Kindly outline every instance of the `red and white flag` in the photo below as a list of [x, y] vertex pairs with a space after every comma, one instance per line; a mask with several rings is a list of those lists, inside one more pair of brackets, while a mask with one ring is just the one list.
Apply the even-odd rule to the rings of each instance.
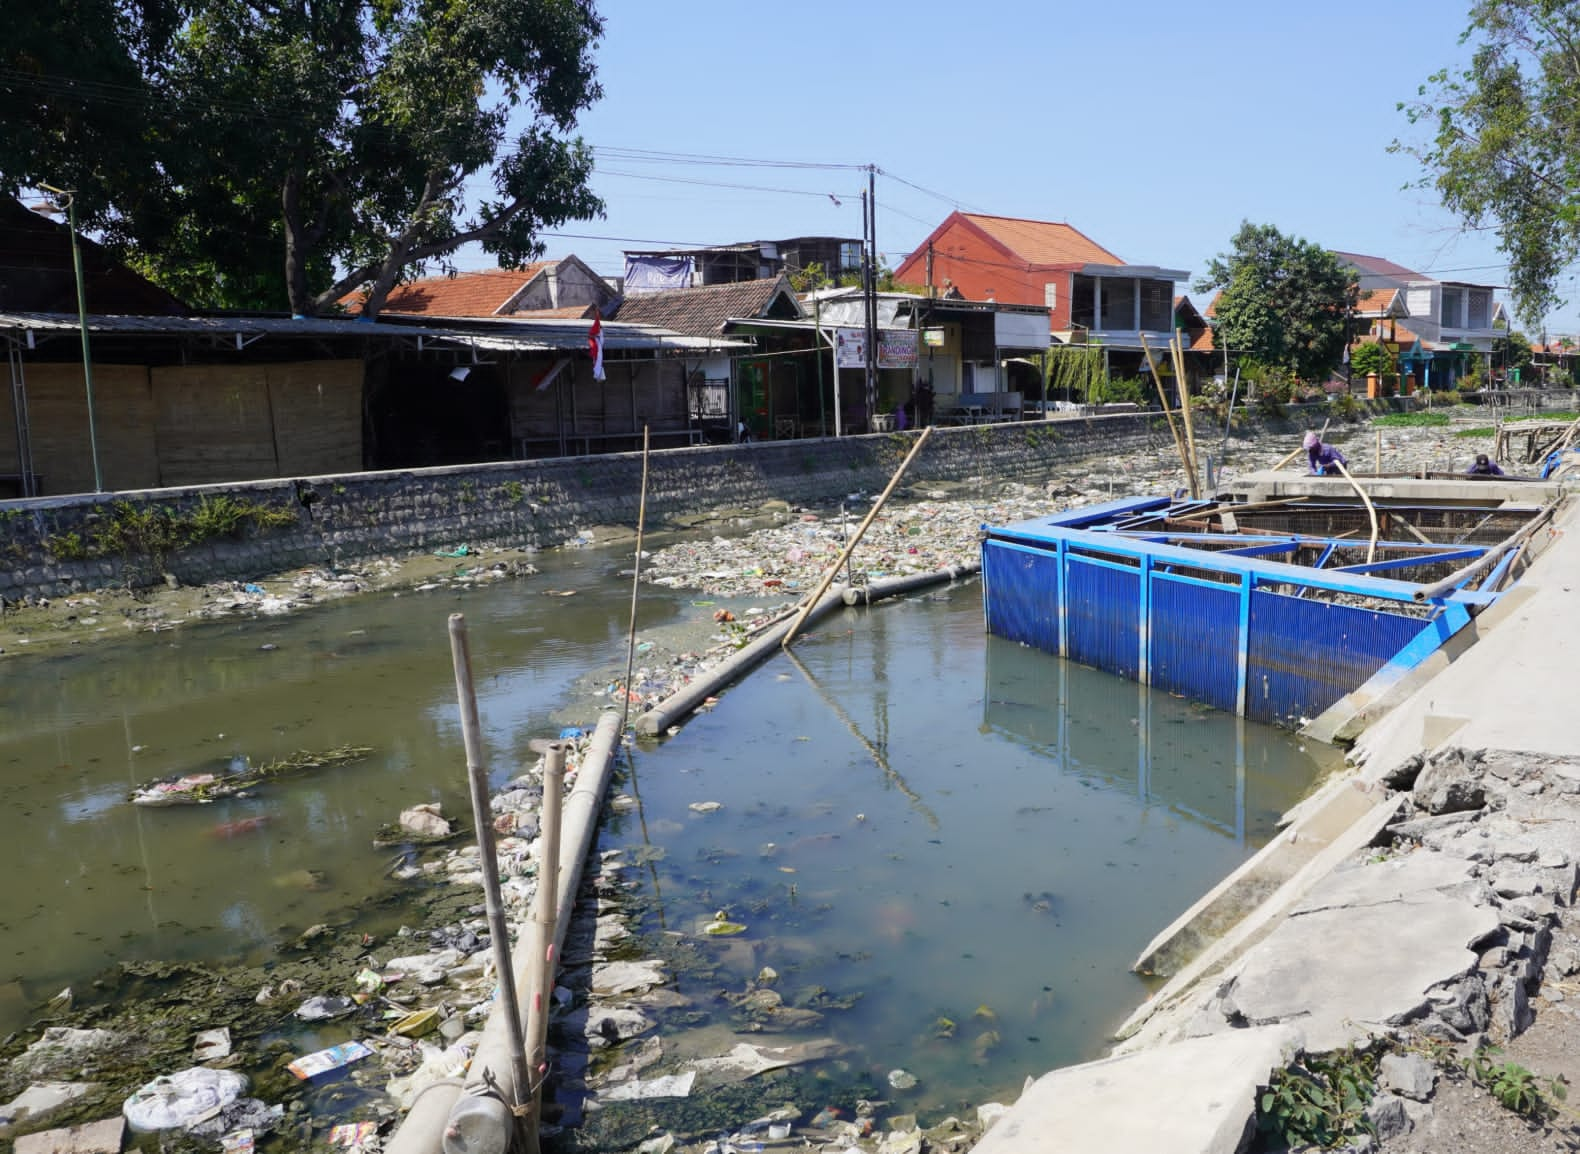
[[594, 322], [589, 331], [588, 341], [590, 354], [593, 358], [593, 379], [601, 381], [605, 379], [604, 360], [604, 338], [600, 318], [595, 317]]

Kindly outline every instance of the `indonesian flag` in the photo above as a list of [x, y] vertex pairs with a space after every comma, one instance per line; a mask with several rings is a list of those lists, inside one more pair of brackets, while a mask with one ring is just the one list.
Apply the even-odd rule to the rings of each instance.
[[593, 369], [593, 379], [600, 381], [605, 380], [604, 359], [604, 338], [600, 318], [595, 317], [594, 322], [589, 331], [588, 341], [590, 353], [594, 360]]

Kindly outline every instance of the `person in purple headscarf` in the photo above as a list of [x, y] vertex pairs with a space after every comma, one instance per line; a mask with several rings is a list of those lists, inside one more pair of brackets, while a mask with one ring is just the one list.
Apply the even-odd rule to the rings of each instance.
[[1339, 465], [1347, 465], [1347, 459], [1334, 447], [1323, 443], [1317, 432], [1306, 432], [1303, 443], [1306, 451], [1310, 475], [1335, 476], [1340, 475]]

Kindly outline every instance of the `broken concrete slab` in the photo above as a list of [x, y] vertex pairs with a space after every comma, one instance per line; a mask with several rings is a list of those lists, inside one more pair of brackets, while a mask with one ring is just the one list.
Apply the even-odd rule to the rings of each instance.
[[98, 1089], [96, 1083], [42, 1082], [30, 1085], [12, 1101], [0, 1106], [0, 1137], [7, 1135], [15, 1126], [23, 1122], [38, 1123]]
[[1256, 1090], [1267, 1083], [1272, 1071], [1286, 1066], [1301, 1045], [1301, 1032], [1287, 1026], [1234, 1031], [1054, 1071], [1035, 1081], [974, 1147], [974, 1154], [1107, 1154], [1113, 1151], [1169, 1151], [1173, 1154], [1234, 1154], [1254, 1122]]
[[14, 1148], [15, 1154], [119, 1154], [124, 1139], [125, 1121], [121, 1116], [116, 1116], [91, 1123], [26, 1135], [17, 1139]]
[[1407, 1023], [1429, 1008], [1428, 990], [1473, 972], [1479, 957], [1470, 947], [1499, 931], [1497, 912], [1456, 898], [1436, 897], [1427, 900], [1329, 908], [1292, 916], [1245, 956], [1228, 992], [1224, 1011], [1255, 1025], [1299, 1019], [1312, 1052], [1328, 1052], [1366, 1035], [1369, 1027]]
[[1430, 853], [1417, 853], [1381, 861], [1340, 867], [1313, 889], [1294, 909], [1295, 914], [1309, 913], [1324, 909], [1375, 905], [1392, 902], [1417, 903], [1437, 900], [1442, 892], [1472, 880], [1474, 866], [1467, 860]]
[[620, 995], [644, 993], [664, 983], [666, 978], [662, 962], [652, 959], [640, 961], [618, 961], [601, 964], [594, 967], [591, 975], [591, 992], [595, 995]]

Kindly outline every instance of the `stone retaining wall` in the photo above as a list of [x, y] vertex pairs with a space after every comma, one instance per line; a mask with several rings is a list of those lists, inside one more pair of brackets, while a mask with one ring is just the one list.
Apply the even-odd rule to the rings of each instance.
[[[168, 574], [185, 584], [250, 579], [299, 567], [482, 544], [551, 547], [594, 525], [635, 525], [641, 480], [639, 452], [567, 458], [0, 502], [0, 599], [58, 595], [106, 586], [155, 584]], [[649, 526], [717, 509], [756, 508], [771, 499], [806, 505], [882, 488], [914, 441], [915, 432], [667, 450], [652, 454], [648, 494]], [[907, 475], [909, 485], [974, 479], [1037, 482], [1076, 462], [1167, 450], [1172, 440], [1161, 414], [1139, 414], [938, 429]], [[152, 510], [183, 524], [201, 504], [220, 495], [294, 513], [296, 525], [211, 538], [162, 556], [103, 549], [104, 532]], [[1294, 409], [1276, 422], [1248, 415], [1241, 430], [1287, 434], [1308, 424], [1308, 416]], [[1203, 455], [1216, 446], [1217, 434], [1202, 443]]]

